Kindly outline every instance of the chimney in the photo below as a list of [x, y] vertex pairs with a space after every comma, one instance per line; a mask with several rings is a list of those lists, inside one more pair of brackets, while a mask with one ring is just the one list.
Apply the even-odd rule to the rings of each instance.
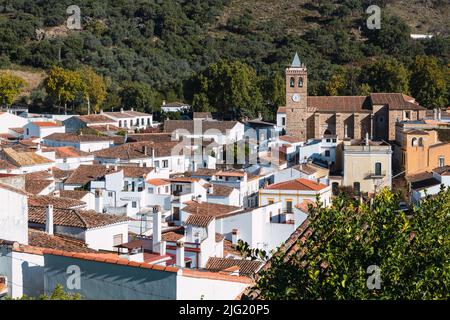
[[258, 112], [258, 119], [261, 120], [262, 120], [262, 113], [260, 112]]
[[122, 108], [120, 108], [120, 112], [123, 113], [124, 113], [124, 109]]
[[54, 228], [53, 209], [53, 205], [48, 205], [46, 208], [46, 217], [45, 232], [50, 235], [53, 235], [54, 233]]
[[106, 130], [109, 131], [109, 124], [106, 125]]
[[185, 260], [184, 243], [181, 241], [177, 241], [176, 246], [177, 244], [176, 251], [176, 266], [183, 268], [185, 267]]
[[438, 111], [438, 120], [441, 121], [442, 119], [442, 111], [439, 107], [437, 113]]
[[148, 150], [147, 146], [142, 146], [142, 154], [143, 152], [145, 156], [146, 155], [148, 154]]
[[152, 222], [153, 244], [153, 251], [155, 252], [159, 252], [161, 255], [161, 251], [164, 251], [165, 248], [162, 248], [161, 241], [162, 237], [161, 236], [161, 213], [157, 210], [155, 210], [152, 215]]
[[166, 100], [163, 100], [162, 104], [163, 106], [166, 105]]
[[103, 114], [103, 109], [100, 109], [100, 114]]
[[438, 116], [438, 113], [437, 108], [434, 108], [433, 111], [433, 120], [437, 120]]
[[365, 143], [366, 146], [369, 146], [369, 134], [370, 133], [366, 132], [366, 136]]
[[96, 189], [95, 192], [95, 211], [98, 213], [103, 213], [103, 199], [102, 192], [100, 189]]
[[233, 245], [237, 245], [239, 238], [239, 233], [238, 229], [233, 229], [232, 232], [232, 243]]
[[134, 111], [134, 108], [131, 108], [130, 111]]

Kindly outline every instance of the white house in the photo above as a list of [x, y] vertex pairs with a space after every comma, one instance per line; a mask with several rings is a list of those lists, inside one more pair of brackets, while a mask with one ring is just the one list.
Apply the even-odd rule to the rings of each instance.
[[5, 134], [10, 133], [10, 129], [15, 128], [21, 128], [25, 126], [28, 122], [28, 120], [22, 117], [13, 114], [8, 112], [0, 112], [0, 134]]
[[162, 111], [167, 112], [180, 112], [187, 111], [191, 109], [191, 106], [185, 103], [180, 102], [176, 102], [166, 103], [165, 99], [161, 107]]
[[21, 174], [47, 170], [51, 169], [54, 165], [54, 161], [45, 157], [41, 155], [37, 152], [28, 151], [22, 152], [17, 151], [12, 148], [4, 148], [0, 153], [2, 158], [17, 167], [10, 172], [16, 174]]
[[56, 167], [62, 170], [73, 170], [77, 168], [81, 165], [88, 165], [93, 164], [94, 160], [94, 155], [80, 150], [73, 147], [45, 147], [41, 149], [41, 154], [46, 157], [54, 161]]
[[293, 208], [306, 200], [315, 201], [317, 195], [326, 207], [331, 204], [331, 186], [326, 185], [302, 178], [298, 179], [292, 180], [269, 185], [259, 191], [259, 202], [261, 206], [279, 202], [283, 204], [282, 209], [287, 214], [293, 214]]
[[66, 128], [66, 133], [76, 133], [83, 128], [105, 126], [105, 127], [109, 126], [112, 128], [118, 128], [118, 121], [106, 116], [102, 114], [92, 114], [90, 115], [83, 115], [79, 116], [75, 115], [63, 121], [63, 123]]
[[24, 191], [3, 183], [0, 183], [0, 199], [2, 210], [0, 210], [0, 239], [12, 241], [16, 241], [23, 244], [28, 244], [28, 214], [27, 193]]
[[43, 140], [43, 144], [49, 147], [73, 147], [82, 151], [87, 152], [92, 152], [101, 150], [106, 149], [110, 147], [114, 144], [114, 140], [110, 137], [85, 134], [56, 133], [46, 136]]
[[450, 187], [450, 166], [445, 166], [434, 169], [432, 172], [420, 174], [418, 179], [410, 178], [411, 186], [411, 199], [413, 203], [419, 203], [421, 199], [425, 198], [427, 194], [428, 195], [434, 195], [440, 192], [442, 186], [446, 188]]
[[43, 138], [55, 133], [65, 133], [65, 127], [55, 122], [45, 121], [35, 121], [27, 123], [24, 127], [24, 138], [27, 139], [32, 137]]
[[207, 202], [211, 203], [215, 203], [233, 206], [241, 206], [240, 192], [239, 190], [230, 186], [218, 184], [212, 184], [208, 187]]
[[128, 129], [126, 130], [133, 129], [142, 129], [151, 128], [153, 125], [153, 118], [152, 114], [143, 113], [143, 112], [136, 111], [132, 108], [131, 110], [125, 110], [121, 107], [120, 112], [105, 112], [101, 109], [100, 115], [105, 116], [113, 120], [119, 128]]

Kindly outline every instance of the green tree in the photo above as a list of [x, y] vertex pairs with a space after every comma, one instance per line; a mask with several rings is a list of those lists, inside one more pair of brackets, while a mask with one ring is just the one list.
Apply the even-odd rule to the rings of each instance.
[[[332, 206], [325, 208], [319, 202], [317, 209], [310, 205], [309, 226], [311, 233], [306, 232], [296, 245], [300, 248], [288, 256], [282, 249], [272, 257], [268, 268], [260, 272], [255, 288], [259, 291], [262, 299], [450, 299], [450, 271], [450, 189], [445, 190], [443, 186], [439, 194], [425, 197], [419, 206], [414, 206], [408, 214], [399, 209], [399, 195], [384, 189], [374, 198], [373, 203], [362, 203], [351, 198], [340, 195], [335, 199]], [[369, 278], [368, 269], [371, 265], [378, 267], [380, 272], [381, 287], [377, 289], [368, 287]]]
[[419, 103], [428, 108], [441, 107], [446, 106], [448, 102], [447, 99], [448, 92], [447, 83], [447, 78], [449, 70], [450, 70], [448, 66], [440, 66], [436, 58], [424, 56], [417, 56], [415, 62], [412, 67], [412, 72], [410, 82], [411, 94], [416, 98]]
[[95, 113], [99, 112], [100, 106], [106, 98], [106, 85], [104, 80], [101, 76], [96, 73], [89, 67], [84, 67], [79, 71], [83, 84], [83, 88], [82, 88], [84, 99], [85, 97], [88, 107], [88, 115], [91, 111], [91, 104]]
[[362, 73], [363, 81], [361, 82], [369, 84], [373, 92], [392, 92], [409, 94], [409, 73], [407, 69], [404, 65], [394, 58], [386, 58], [382, 57], [374, 63], [367, 67], [366, 71]]
[[72, 70], [67, 70], [57, 66], [54, 66], [50, 71], [47, 78], [45, 79], [44, 84], [46, 91], [51, 95], [56, 98], [60, 106], [63, 104], [65, 113], [67, 114], [67, 102], [73, 102], [77, 96], [83, 92], [83, 84], [80, 73]]
[[69, 293], [64, 291], [64, 287], [60, 284], [57, 284], [51, 295], [43, 294], [37, 297], [29, 297], [25, 295], [17, 300], [79, 300], [81, 299], [81, 295], [77, 293]]
[[[213, 106], [217, 111], [225, 114], [230, 113], [238, 117], [244, 116], [255, 117], [259, 111], [263, 110], [263, 99], [258, 85], [259, 81], [255, 70], [246, 64], [239, 61], [230, 61], [222, 60], [209, 66], [202, 74], [198, 76], [197, 82], [203, 83], [196, 94], [204, 94], [203, 99], [196, 98], [202, 101], [202, 107], [209, 106]], [[204, 101], [207, 96], [208, 102]]]
[[7, 72], [2, 72], [0, 75], [0, 100], [2, 105], [6, 106], [11, 105], [20, 93], [25, 83], [23, 79], [12, 74]]
[[148, 84], [136, 82], [124, 82], [120, 91], [119, 92], [119, 96], [121, 100], [123, 106], [129, 108], [134, 108], [145, 111], [156, 111], [158, 105], [159, 107], [157, 94]]

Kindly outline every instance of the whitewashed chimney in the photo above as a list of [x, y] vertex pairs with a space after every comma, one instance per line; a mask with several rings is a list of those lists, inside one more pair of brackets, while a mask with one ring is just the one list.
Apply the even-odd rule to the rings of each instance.
[[46, 216], [45, 231], [47, 234], [52, 235], [54, 234], [54, 220], [53, 209], [53, 205], [48, 205], [46, 208]]
[[237, 245], [237, 244], [239, 240], [239, 233], [238, 229], [233, 229], [232, 232], [232, 243], [233, 245]]
[[120, 112], [123, 113], [124, 113], [124, 109], [122, 108], [120, 108]]
[[161, 242], [162, 238], [161, 233], [161, 213], [157, 210], [155, 210], [152, 215], [152, 239], [153, 251], [161, 253], [164, 249], [160, 247], [162, 247]]
[[96, 189], [95, 192], [95, 211], [98, 213], [103, 213], [103, 197], [102, 192], [100, 189]]
[[184, 243], [181, 241], [177, 241], [176, 254], [176, 266], [183, 268], [185, 267], [185, 260]]

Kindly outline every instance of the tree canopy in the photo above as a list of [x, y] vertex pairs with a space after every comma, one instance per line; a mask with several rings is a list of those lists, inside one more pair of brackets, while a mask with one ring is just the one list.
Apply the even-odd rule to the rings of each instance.
[[255, 287], [260, 293], [260, 297], [266, 299], [448, 299], [450, 295], [450, 225], [450, 189], [442, 189], [439, 194], [425, 197], [419, 206], [415, 206], [408, 213], [399, 209], [399, 195], [384, 189], [376, 196], [372, 203], [362, 203], [357, 200], [340, 195], [334, 201], [332, 206], [325, 208], [319, 203], [318, 207], [310, 206], [309, 222], [310, 236], [304, 234], [298, 241], [298, 248], [293, 255], [288, 257], [282, 249], [270, 259], [270, 267], [261, 271]]
[[10, 73], [6, 72], [0, 72], [0, 103], [5, 106], [11, 105], [20, 93], [22, 89], [26, 82], [21, 78]]

